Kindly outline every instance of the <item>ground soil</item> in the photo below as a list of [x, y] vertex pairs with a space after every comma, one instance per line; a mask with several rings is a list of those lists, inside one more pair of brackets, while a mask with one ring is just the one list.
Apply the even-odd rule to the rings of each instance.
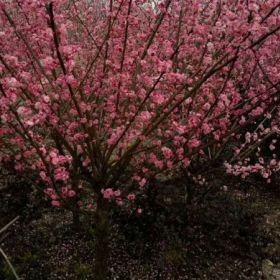
[[[174, 192], [178, 187], [175, 182], [158, 186], [166, 189], [164, 197], [155, 197], [152, 209], [146, 207], [141, 215], [133, 213], [117, 212], [112, 215], [116, 223], [112, 226], [110, 269], [110, 279], [161, 280], [174, 279], [233, 279], [263, 279], [262, 262], [267, 259], [276, 264], [280, 262], [280, 198], [277, 184], [269, 186], [258, 179], [244, 181], [226, 179], [218, 183], [214, 191], [210, 192], [202, 199], [198, 199], [190, 205], [186, 205], [182, 191]], [[0, 228], [16, 216], [20, 216], [19, 220], [0, 236], [0, 246], [9, 258], [21, 278], [26, 280], [93, 279], [94, 245], [94, 228], [89, 227], [85, 230], [78, 232], [73, 229], [71, 215], [63, 210], [49, 207], [48, 202], [43, 200], [39, 203], [33, 192], [23, 191], [30, 187], [23, 181], [15, 181], [7, 189], [0, 192], [1, 205], [0, 220]], [[6, 263], [0, 256], [0, 279], [14, 279]], [[200, 189], [195, 196], [199, 197]]]

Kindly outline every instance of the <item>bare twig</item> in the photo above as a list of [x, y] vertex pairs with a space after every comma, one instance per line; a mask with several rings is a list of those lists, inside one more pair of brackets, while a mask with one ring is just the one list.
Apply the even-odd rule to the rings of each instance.
[[13, 224], [21, 217], [18, 216], [15, 218], [6, 225], [1, 229], [0, 230], [0, 234], [1, 234], [5, 231]]
[[[15, 270], [15, 269], [8, 258], [4, 251], [0, 248], [0, 252], [6, 262], [7, 263], [15, 278], [15, 279], [20, 280], [20, 279]], [[15, 218], [7, 224], [1, 229], [0, 230], [0, 234], [1, 234], [5, 231], [21, 217], [18, 216]]]
[[15, 277], [15, 279], [20, 280], [20, 279], [13, 266], [9, 260], [7, 256], [4, 251], [0, 248], [0, 252], [3, 257], [7, 263], [12, 272]]

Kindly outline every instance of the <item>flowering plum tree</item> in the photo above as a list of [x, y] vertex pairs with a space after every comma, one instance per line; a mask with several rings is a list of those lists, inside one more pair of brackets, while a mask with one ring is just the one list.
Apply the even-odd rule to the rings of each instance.
[[84, 1], [78, 0], [0, 0], [0, 109], [1, 115], [0, 139], [1, 161], [13, 161], [17, 171], [32, 170], [46, 184], [45, 193], [50, 197], [52, 205], [64, 207], [72, 211], [77, 222], [81, 212], [93, 212], [95, 217], [97, 242], [96, 279], [104, 279], [107, 272], [108, 217], [110, 206], [132, 205], [136, 195], [140, 193], [150, 178], [165, 174], [174, 174], [182, 168], [188, 170], [190, 164], [199, 164], [219, 158], [227, 144], [244, 136], [245, 143], [235, 149], [236, 154], [226, 165], [228, 172], [245, 175], [260, 171], [268, 179], [273, 171], [279, 170], [280, 164], [275, 152], [269, 161], [262, 160], [260, 150], [256, 155], [257, 163], [250, 163], [248, 158], [250, 154], [260, 148], [260, 144], [267, 139], [271, 139], [271, 150], [275, 149], [279, 132], [279, 112], [280, 66], [279, 32], [280, 28], [279, 0], [214, 0], [210, 1], [174, 0], [157, 1], [137, 0]]

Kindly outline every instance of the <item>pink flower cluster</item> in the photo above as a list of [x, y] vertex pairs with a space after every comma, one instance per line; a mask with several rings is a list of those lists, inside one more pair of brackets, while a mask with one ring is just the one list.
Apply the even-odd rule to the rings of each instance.
[[[280, 112], [279, 103], [280, 63], [279, 41], [280, 21], [278, 0], [225, 1], [186, 0], [166, 1], [131, 0], [112, 1], [112, 5], [103, 4], [107, 1], [87, 1], [79, 0], [65, 9], [66, 0], [48, 1], [44, 0], [26, 1], [1, 1], [0, 18], [0, 114], [1, 118], [0, 137], [0, 159], [9, 159], [18, 171], [30, 170], [39, 175], [45, 185], [54, 206], [59, 206], [61, 197], [72, 203], [78, 201], [81, 206], [87, 205], [101, 189], [93, 184], [102, 180], [102, 194], [104, 198], [120, 205], [125, 201], [132, 202], [136, 200], [135, 194], [142, 193], [150, 178], [168, 178], [190, 168], [191, 163], [198, 168], [214, 159], [223, 161], [227, 154], [232, 155], [231, 162], [225, 165], [229, 173], [245, 177], [257, 172], [269, 180], [279, 169], [279, 157], [276, 141], [280, 135]], [[197, 184], [204, 184], [204, 178], [195, 177]], [[76, 185], [92, 185], [78, 191]], [[268, 143], [267, 155], [260, 148]], [[106, 186], [123, 186], [116, 190]]]

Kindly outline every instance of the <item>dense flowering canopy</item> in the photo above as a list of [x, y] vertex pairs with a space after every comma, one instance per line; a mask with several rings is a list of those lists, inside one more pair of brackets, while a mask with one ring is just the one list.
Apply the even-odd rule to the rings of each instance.
[[[219, 156], [230, 141], [240, 138], [245, 143], [235, 148], [236, 156], [226, 163], [228, 172], [245, 176], [253, 172], [261, 172], [265, 178], [269, 178], [272, 172], [279, 170], [280, 164], [275, 151], [280, 130], [279, 122], [280, 56], [280, 17], [278, 0], [167, 0], [163, 1], [131, 0], [90, 1], [78, 0], [0, 0], [0, 111], [1, 115], [0, 140], [1, 160], [14, 160], [16, 170], [33, 169], [48, 186], [45, 192], [52, 198], [54, 207], [66, 202], [66, 198], [75, 199], [80, 207], [86, 200], [90, 208], [90, 195], [102, 193], [105, 198], [112, 199], [121, 205], [123, 199], [133, 201], [136, 196], [129, 190], [121, 189], [124, 183], [133, 191], [144, 186], [149, 178], [166, 171], [175, 173], [178, 167], [187, 168], [196, 161], [202, 162]], [[268, 140], [272, 155], [269, 160], [262, 158], [260, 144]], [[255, 162], [249, 160], [248, 155], [255, 151]]]

